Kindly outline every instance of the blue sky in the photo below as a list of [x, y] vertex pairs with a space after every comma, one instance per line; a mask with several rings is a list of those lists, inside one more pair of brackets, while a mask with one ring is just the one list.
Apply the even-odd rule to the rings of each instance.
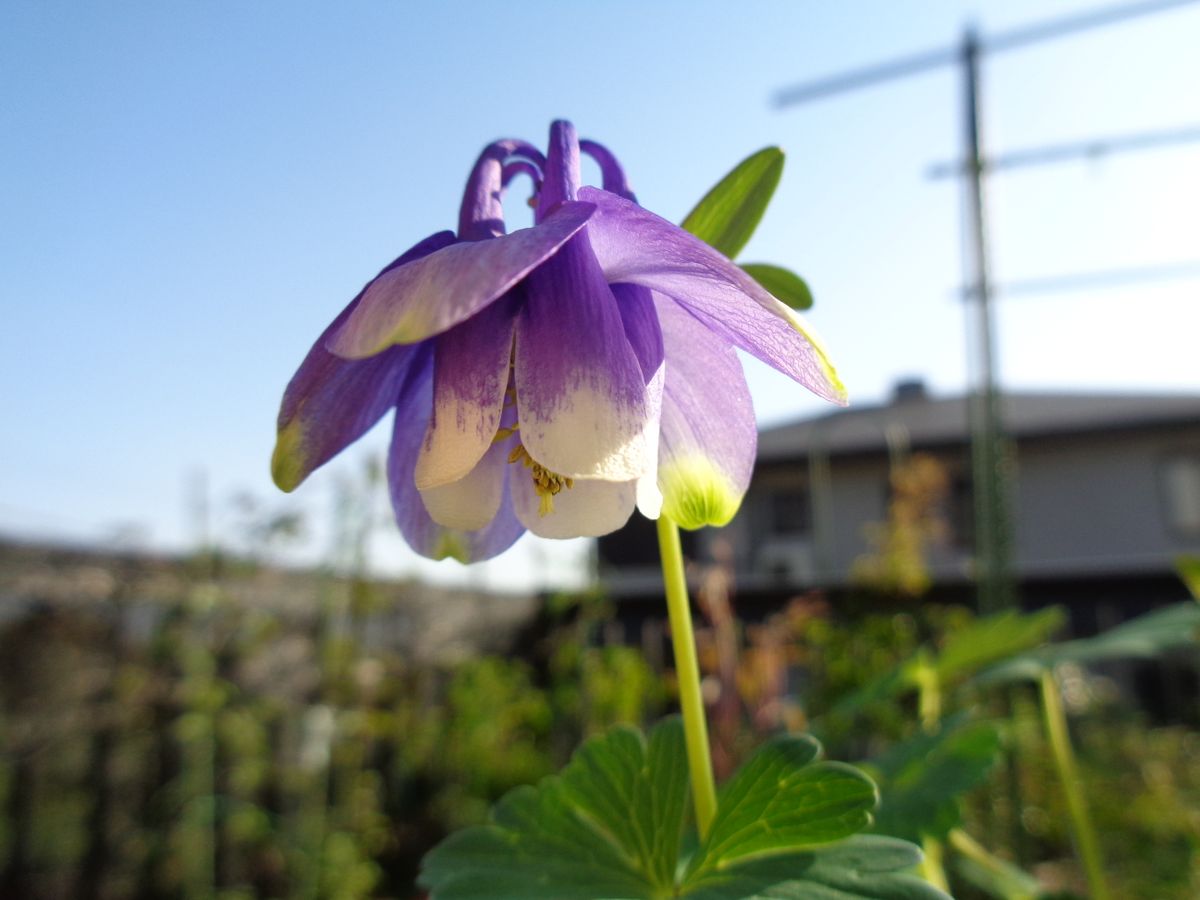
[[[697, 2], [525, 3], [73, 2], [10, 0], [0, 8], [0, 238], [6, 326], [0, 333], [4, 466], [0, 473], [0, 533], [93, 542], [124, 534], [153, 547], [185, 547], [193, 532], [186, 501], [189, 472], [206, 471], [217, 529], [230, 525], [229, 497], [242, 491], [327, 518], [333, 481], [356, 463], [355, 455], [311, 479], [293, 499], [277, 495], [266, 472], [279, 393], [323, 326], [380, 266], [430, 232], [453, 226], [463, 181], [477, 151], [492, 138], [516, 135], [542, 144], [551, 118], [566, 117], [621, 156], [643, 205], [677, 221], [712, 182], [745, 155], [768, 143], [783, 146], [789, 163], [773, 207], [743, 259], [784, 263], [808, 276], [818, 299], [812, 317], [857, 402], [879, 402], [898, 376], [923, 375], [936, 392], [959, 392], [966, 380], [958, 185], [925, 177], [929, 164], [954, 158], [960, 145], [957, 74], [951, 69], [784, 111], [769, 106], [774, 89], [843, 69], [953, 42], [969, 20], [988, 33], [1090, 7], [1082, 2]], [[991, 181], [993, 254], [999, 280], [1200, 259], [1200, 145], [1000, 174]], [[1200, 4], [991, 58], [984, 70], [986, 141], [994, 151], [1200, 122]], [[1002, 382], [1017, 389], [1197, 391], [1200, 281], [1000, 299], [998, 330]], [[747, 367], [761, 422], [820, 411], [820, 402], [755, 363]], [[576, 557], [545, 545], [523, 548], [479, 576], [569, 566]], [[419, 568], [394, 539], [382, 538], [375, 557], [387, 570], [445, 576], [451, 563]], [[385, 427], [363, 441], [363, 453], [383, 447]], [[317, 536], [307, 551], [315, 559], [328, 539]]]

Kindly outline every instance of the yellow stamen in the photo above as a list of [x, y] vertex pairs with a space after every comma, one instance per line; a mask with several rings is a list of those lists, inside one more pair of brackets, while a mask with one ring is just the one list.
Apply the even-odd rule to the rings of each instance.
[[497, 443], [508, 438], [518, 430], [519, 425], [515, 424], [511, 426], [499, 429], [493, 438], [492, 443]]
[[559, 494], [564, 488], [569, 489], [573, 487], [574, 482], [572, 478], [566, 477], [553, 472], [532, 460], [526, 452], [526, 462], [530, 467], [535, 490], [539, 496], [539, 515], [543, 517], [553, 511], [553, 497]]
[[[574, 485], [574, 480], [551, 471], [535, 461], [529, 454], [523, 444], [518, 441], [508, 455], [507, 459], [510, 464], [522, 463], [525, 468], [529, 469], [534, 488], [539, 498], [539, 516], [543, 517], [553, 512], [553, 498], [564, 489], [571, 489]], [[519, 430], [519, 423], [514, 423], [510, 426], [499, 428], [492, 442], [497, 443], [514, 436]], [[511, 384], [506, 390], [505, 406], [516, 403], [515, 389]]]

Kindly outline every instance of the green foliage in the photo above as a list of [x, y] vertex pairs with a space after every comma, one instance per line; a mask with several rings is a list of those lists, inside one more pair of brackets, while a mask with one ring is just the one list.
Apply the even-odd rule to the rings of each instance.
[[849, 844], [832, 844], [866, 827], [876, 797], [870, 779], [848, 766], [818, 762], [819, 746], [809, 738], [779, 738], [762, 747], [722, 791], [712, 829], [685, 866], [680, 858], [688, 807], [686, 753], [681, 721], [670, 718], [653, 729], [648, 741], [632, 729], [620, 728], [584, 744], [561, 774], [511, 792], [495, 807], [489, 823], [454, 834], [425, 857], [421, 878], [435, 900], [654, 900], [673, 897], [720, 900], [755, 897], [795, 898], [816, 896], [815, 891], [838, 889], [845, 898], [930, 898], [943, 896], [921, 882], [899, 873], [920, 859], [914, 847], [883, 839], [865, 839]]
[[1200, 556], [1185, 555], [1176, 559], [1176, 570], [1195, 599], [1200, 601]]
[[959, 803], [963, 795], [982, 784], [999, 759], [1001, 743], [998, 727], [988, 722], [972, 722], [960, 715], [943, 723], [934, 733], [919, 732], [892, 747], [866, 767], [878, 778], [883, 800], [876, 815], [875, 832], [916, 841], [925, 835], [943, 839], [961, 823]]
[[874, 836], [857, 836], [825, 847], [754, 860], [722, 873], [707, 883], [678, 895], [695, 900], [844, 900], [947, 900], [946, 895], [925, 881], [906, 873], [920, 861], [920, 852], [914, 845], [899, 840]]
[[740, 267], [770, 293], [791, 308], [798, 310], [807, 310], [813, 306], [813, 297], [807, 282], [794, 272], [777, 265], [758, 263], [744, 263]]
[[1092, 637], [1064, 642], [1026, 653], [992, 667], [980, 675], [978, 683], [990, 685], [1011, 681], [1035, 680], [1049, 668], [1065, 663], [1094, 663], [1126, 659], [1147, 659], [1159, 657], [1169, 650], [1195, 648], [1200, 638], [1200, 603], [1184, 602], [1155, 610]]
[[942, 636], [939, 647], [927, 645], [919, 648], [893, 666], [885, 668], [858, 688], [843, 695], [831, 712], [834, 716], [849, 716], [894, 697], [915, 691], [921, 686], [921, 678], [933, 675], [942, 689], [980, 673], [987, 666], [1045, 642], [1062, 624], [1065, 615], [1057, 608], [1049, 608], [1029, 615], [1010, 610], [971, 621], [963, 627]]
[[[0, 893], [33, 899], [86, 895], [83, 878], [109, 897], [413, 897], [418, 860], [453, 828], [480, 824], [503, 793], [557, 769], [581, 739], [621, 722], [643, 727], [669, 696], [670, 676], [651, 670], [636, 648], [606, 644], [614, 607], [596, 598], [556, 598], [530, 636], [521, 659], [493, 656], [454, 666], [419, 666], [379, 646], [380, 591], [367, 581], [328, 583], [318, 609], [267, 609], [236, 601], [254, 571], [229, 566], [229, 583], [200, 580], [125, 612], [118, 603], [65, 606], [6, 621], [0, 635], [0, 879]], [[881, 799], [876, 831], [912, 835], [940, 819], [938, 798], [986, 851], [974, 858], [959, 849], [957, 829], [945, 837], [946, 862], [959, 900], [1029, 895], [1031, 870], [1044, 889], [1081, 891], [1063, 804], [1030, 690], [1021, 681], [982, 687], [968, 677], [1002, 652], [1038, 644], [1057, 614], [977, 620], [960, 607], [850, 617], [809, 596], [766, 622], [730, 625], [731, 640], [749, 645], [728, 689], [750, 700], [733, 720], [729, 772], [780, 729], [806, 729], [809, 715], [833, 757], [877, 760]], [[1200, 896], [1200, 735], [1187, 727], [1154, 728], [1114, 705], [1114, 686], [1075, 663], [1058, 667], [1083, 777], [1115, 896], [1180, 900]], [[733, 865], [706, 892], [692, 884], [688, 898], [806, 898], [830, 896], [902, 897], [909, 888], [897, 871], [917, 861], [911, 844], [862, 835]], [[1193, 614], [1181, 608], [1115, 632], [1075, 659], [1099, 659], [1131, 647], [1186, 662]], [[913, 669], [918, 660], [934, 668], [946, 686], [943, 735], [922, 758]], [[975, 727], [952, 718], [960, 711], [1003, 723], [1008, 762], [976, 782], [985, 752], [955, 743]], [[684, 824], [679, 873], [698, 863], [698, 842]], [[858, 703], [848, 716], [831, 716], [838, 698], [859, 691]], [[137, 630], [120, 637], [105, 624], [125, 616]], [[702, 640], [702, 657], [716, 667], [715, 643]]]
[[973, 621], [969, 626], [945, 637], [933, 665], [939, 678], [945, 684], [975, 675], [988, 665], [1045, 643], [1065, 622], [1065, 613], [1055, 606], [1032, 613], [1021, 613], [1011, 609]]
[[707, 193], [686, 217], [681, 225], [684, 229], [703, 240], [731, 259], [735, 258], [749, 240], [761, 219], [781, 178], [784, 162], [784, 153], [776, 147], [767, 147], [742, 161]]

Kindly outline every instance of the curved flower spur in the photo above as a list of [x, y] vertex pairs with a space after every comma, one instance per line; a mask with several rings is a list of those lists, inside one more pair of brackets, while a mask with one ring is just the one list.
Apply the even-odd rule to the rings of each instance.
[[[275, 483], [287, 492], [373, 426], [392, 406], [397, 410], [387, 468], [392, 505], [405, 540], [423, 556], [473, 562], [501, 553], [526, 529], [545, 537], [596, 536], [624, 525], [636, 505], [653, 519], [661, 510], [687, 529], [730, 521], [748, 484], [757, 442], [752, 406], [735, 347], [745, 350], [829, 400], [844, 403], [844, 390], [819, 344], [799, 317], [725, 257], [685, 231], [637, 206], [616, 158], [600, 144], [578, 140], [570, 122], [553, 122], [546, 156], [522, 140], [502, 140], [485, 147], [468, 180], [456, 235], [447, 231], [427, 237], [388, 266], [359, 293], [317, 340], [284, 393], [272, 466]], [[507, 184], [522, 173], [532, 178], [536, 190], [535, 225], [505, 235], [501, 199]], [[600, 163], [604, 189], [580, 186], [580, 152]]]

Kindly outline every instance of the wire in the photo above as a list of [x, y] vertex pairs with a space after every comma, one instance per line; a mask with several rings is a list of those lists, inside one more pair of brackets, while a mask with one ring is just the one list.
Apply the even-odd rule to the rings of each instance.
[[[1132, 134], [1099, 138], [1014, 151], [983, 160], [983, 169], [988, 172], [1086, 158], [1096, 158], [1112, 153], [1146, 150], [1200, 141], [1200, 124], [1162, 130], [1146, 131]], [[959, 162], [941, 162], [931, 166], [926, 173], [929, 178], [936, 179], [961, 175], [967, 171], [966, 164]]]
[[[1200, 260], [1150, 266], [1045, 276], [1003, 282], [992, 286], [992, 292], [1007, 295], [1059, 293], [1077, 291], [1092, 288], [1113, 288], [1131, 284], [1162, 281], [1200, 279]], [[974, 291], [968, 288], [961, 293], [968, 299], [974, 296]]]
[[[961, 60], [964, 47], [956, 45], [951, 47], [943, 47], [837, 74], [779, 90], [773, 96], [773, 106], [784, 107], [807, 102], [892, 80], [917, 74]], [[1107, 25], [1192, 4], [1198, 0], [1150, 0], [1143, 2], [1106, 7], [1081, 14], [1028, 25], [981, 40], [979, 50], [990, 53], [1001, 52]]]

